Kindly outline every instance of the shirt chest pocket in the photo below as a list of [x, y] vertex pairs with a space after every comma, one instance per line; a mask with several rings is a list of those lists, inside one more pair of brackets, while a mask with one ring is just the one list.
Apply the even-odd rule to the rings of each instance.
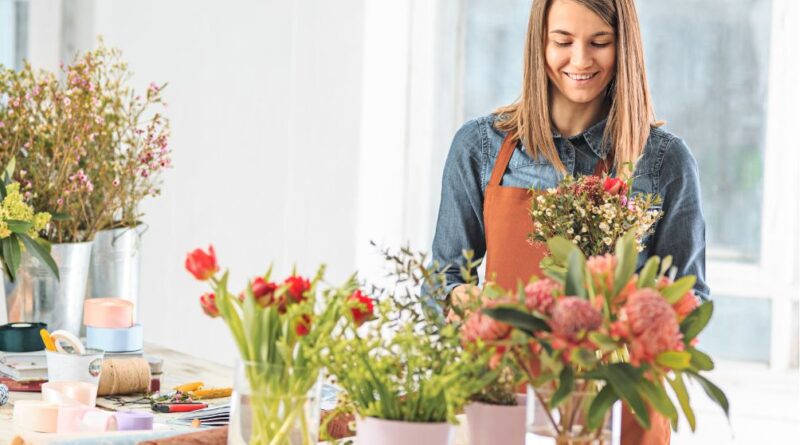
[[507, 169], [500, 184], [504, 186], [527, 188], [533, 187], [538, 190], [542, 190], [556, 186], [560, 178], [554, 167], [543, 157], [533, 159], [521, 150], [516, 149], [512, 155]]

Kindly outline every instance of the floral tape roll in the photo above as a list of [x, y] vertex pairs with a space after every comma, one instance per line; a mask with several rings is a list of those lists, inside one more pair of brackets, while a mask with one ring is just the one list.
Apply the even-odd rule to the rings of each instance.
[[117, 431], [117, 420], [114, 412], [104, 411], [96, 409], [91, 409], [84, 413], [82, 421], [82, 429], [90, 431]]
[[152, 413], [144, 412], [116, 412], [118, 431], [152, 430], [154, 417]]
[[49, 433], [56, 432], [57, 428], [58, 410], [58, 405], [54, 403], [40, 400], [19, 400], [14, 402], [13, 415], [13, 424], [18, 427], [37, 432], [44, 432]]
[[143, 330], [142, 325], [137, 324], [127, 328], [103, 328], [91, 326], [87, 326], [86, 331], [86, 339], [87, 347], [99, 349], [109, 352], [125, 352], [141, 350], [143, 347]]
[[91, 383], [75, 381], [55, 381], [42, 384], [41, 389], [43, 400], [56, 403], [62, 405], [82, 405], [94, 407], [96, 403], [97, 390], [97, 386]]
[[11, 352], [30, 352], [43, 350], [45, 347], [39, 333], [41, 329], [46, 329], [47, 325], [43, 323], [16, 322], [0, 326], [0, 351]]
[[84, 301], [84, 325], [93, 327], [106, 328], [127, 328], [133, 326], [133, 303], [124, 299], [116, 298], [90, 298]]
[[[65, 330], [57, 330], [49, 334], [54, 343], [57, 351], [61, 353], [65, 353], [86, 354], [86, 350], [81, 341], [73, 334]], [[63, 347], [62, 342], [67, 343], [71, 350], [67, 350]]]

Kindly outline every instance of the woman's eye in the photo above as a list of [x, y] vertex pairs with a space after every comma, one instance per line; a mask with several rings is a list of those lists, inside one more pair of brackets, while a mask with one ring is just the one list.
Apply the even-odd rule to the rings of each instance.
[[609, 46], [612, 43], [610, 42], [592, 42], [592, 45], [596, 47], [601, 48]]
[[561, 42], [555, 41], [554, 44], [558, 47], [566, 47], [572, 44], [570, 43], [572, 42]]

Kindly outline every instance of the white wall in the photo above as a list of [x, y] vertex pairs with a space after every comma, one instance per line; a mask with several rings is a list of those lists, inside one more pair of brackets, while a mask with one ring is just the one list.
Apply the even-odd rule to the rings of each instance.
[[232, 282], [243, 287], [248, 277], [262, 273], [273, 260], [279, 276], [290, 271], [294, 261], [303, 273], [312, 274], [320, 261], [329, 263], [329, 278], [339, 281], [355, 269], [355, 225], [361, 82], [363, 6], [362, 0], [324, 1], [247, 0], [211, 1], [104, 0], [93, 2], [94, 30], [83, 30], [104, 35], [108, 45], [121, 48], [140, 88], [152, 81], [170, 83], [165, 92], [171, 124], [175, 168], [166, 173], [162, 196], [144, 205], [149, 229], [145, 235], [142, 259], [141, 318], [148, 341], [224, 363], [232, 363], [235, 353], [227, 330], [220, 320], [207, 320], [196, 301], [205, 288], [183, 270], [184, 254], [194, 247], [214, 244], [221, 264], [232, 269]]

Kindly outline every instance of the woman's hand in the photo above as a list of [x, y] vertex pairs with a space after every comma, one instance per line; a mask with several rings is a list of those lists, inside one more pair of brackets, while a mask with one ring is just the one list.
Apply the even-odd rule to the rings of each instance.
[[480, 298], [480, 290], [477, 286], [470, 284], [463, 284], [456, 287], [451, 291], [450, 298], [451, 307], [448, 312], [447, 317], [447, 322], [453, 322], [458, 321], [462, 318], [455, 312], [454, 308], [459, 308], [461, 313], [470, 312], [474, 306], [477, 299]]

